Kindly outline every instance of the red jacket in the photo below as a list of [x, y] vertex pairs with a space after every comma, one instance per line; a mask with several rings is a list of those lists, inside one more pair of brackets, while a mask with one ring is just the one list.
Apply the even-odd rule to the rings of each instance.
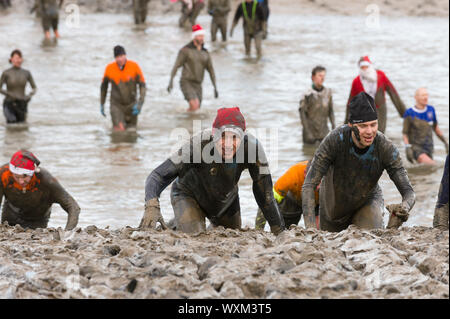
[[[387, 91], [401, 118], [407, 109], [404, 104], [400, 98], [396, 90], [384, 72], [380, 70], [376, 70], [377, 74], [377, 90], [375, 96], [375, 103], [378, 110], [379, 120], [379, 130], [384, 133], [386, 125], [386, 101], [385, 92]], [[354, 97], [360, 93], [365, 91], [359, 75], [353, 81], [349, 98], [347, 103], [347, 107], [345, 119], [345, 123], [349, 122], [348, 121], [348, 106], [350, 102]]]

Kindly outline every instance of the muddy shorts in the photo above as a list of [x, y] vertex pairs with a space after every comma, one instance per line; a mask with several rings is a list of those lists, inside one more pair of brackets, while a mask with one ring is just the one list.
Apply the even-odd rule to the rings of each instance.
[[211, 216], [207, 216], [207, 215], [194, 198], [184, 193], [177, 187], [176, 182], [172, 184], [171, 195], [171, 202], [174, 212], [175, 217], [174, 224], [174, 229], [187, 233], [192, 233], [201, 232], [206, 230], [206, 218], [209, 219], [213, 227], [220, 226], [227, 228], [239, 229], [241, 226], [241, 219], [239, 197], [235, 200], [222, 217], [218, 218]]
[[111, 104], [110, 109], [111, 119], [112, 117], [113, 126], [118, 127], [120, 122], [121, 124], [122, 122], [125, 127], [125, 128], [136, 127], [137, 125], [137, 115], [133, 115], [132, 112], [132, 108], [133, 104], [130, 106], [126, 106], [118, 104], [112, 103]]
[[421, 154], [425, 154], [431, 158], [432, 160], [433, 158], [433, 147], [431, 146], [425, 145], [423, 146], [413, 145], [414, 146], [412, 148], [414, 160], [415, 158], [416, 162]]
[[197, 83], [189, 81], [180, 81], [180, 87], [182, 91], [186, 101], [197, 99], [201, 102], [202, 100], [202, 87], [200, 83]]
[[333, 218], [335, 214], [335, 205], [341, 205], [345, 206], [345, 203], [336, 203], [335, 198], [333, 182], [333, 174], [334, 170], [331, 165], [326, 175], [322, 180], [319, 193], [320, 207], [319, 206], [320, 225], [320, 229], [332, 232], [339, 232], [346, 229], [349, 225], [353, 224], [360, 228], [369, 229], [384, 228], [383, 216], [384, 214], [384, 201], [381, 189], [377, 184], [377, 186], [368, 197], [365, 205], [353, 211], [349, 208], [348, 214], [340, 218]]
[[5, 116], [7, 123], [22, 123], [26, 121], [27, 112], [27, 108], [28, 102], [15, 100], [17, 101], [8, 101], [4, 100], [3, 107], [4, 116]]
[[51, 27], [54, 30], [58, 30], [59, 16], [58, 9], [50, 8], [43, 14], [42, 19], [42, 24], [44, 31], [49, 31]]

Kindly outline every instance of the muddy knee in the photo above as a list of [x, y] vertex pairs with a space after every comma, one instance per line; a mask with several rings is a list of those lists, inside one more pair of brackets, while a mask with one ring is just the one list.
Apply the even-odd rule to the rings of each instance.
[[352, 224], [353, 224], [360, 228], [367, 229], [379, 229], [384, 227], [383, 218], [383, 207], [380, 205], [371, 204], [363, 207], [355, 214], [352, 220]]

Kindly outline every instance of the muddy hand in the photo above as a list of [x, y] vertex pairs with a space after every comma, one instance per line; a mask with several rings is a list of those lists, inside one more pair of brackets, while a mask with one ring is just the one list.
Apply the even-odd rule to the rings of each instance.
[[402, 204], [391, 204], [386, 207], [387, 209], [390, 213], [390, 217], [388, 223], [387, 228], [399, 228], [402, 224], [408, 220], [409, 214], [408, 209], [404, 208]]
[[148, 200], [145, 205], [145, 210], [144, 215], [139, 226], [139, 228], [145, 229], [146, 228], [156, 229], [156, 226], [158, 222], [161, 224], [162, 229], [166, 229], [168, 228], [162, 216], [160, 211], [160, 207], [158, 198], [155, 198]]
[[405, 146], [405, 151], [407, 159], [409, 162], [414, 163], [414, 153], [412, 149], [412, 146], [409, 144]]
[[173, 84], [171, 83], [169, 83], [169, 85], [167, 89], [168, 93], [170, 94], [173, 88]]

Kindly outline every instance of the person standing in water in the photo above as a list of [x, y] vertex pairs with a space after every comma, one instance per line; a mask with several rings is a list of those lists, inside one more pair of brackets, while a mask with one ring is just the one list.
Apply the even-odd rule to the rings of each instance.
[[[310, 161], [303, 161], [294, 165], [290, 168], [278, 179], [273, 188], [274, 197], [277, 202], [280, 212], [283, 217], [285, 223], [285, 227], [287, 228], [291, 225], [298, 225], [302, 215], [302, 187], [308, 170], [310, 166]], [[262, 211], [259, 208], [257, 214], [255, 221], [255, 229], [263, 230], [265, 226], [266, 222]], [[316, 225], [319, 230], [319, 220], [318, 216], [319, 210], [319, 192], [317, 187], [315, 192], [316, 208], [315, 206]]]
[[[22, 68], [23, 59], [21, 51], [16, 49], [11, 53], [9, 62], [13, 65], [11, 68], [3, 72], [0, 79], [0, 93], [6, 96], [3, 103], [3, 109], [4, 115], [8, 124], [15, 123], [22, 123], [26, 121], [28, 109], [28, 104], [32, 97], [36, 92], [37, 88], [33, 78], [29, 71]], [[33, 90], [28, 94], [26, 94], [26, 86], [28, 82]], [[6, 86], [6, 90], [2, 89], [5, 84]]]
[[402, 196], [402, 203], [390, 209], [391, 214], [387, 228], [397, 228], [408, 219], [409, 213], [415, 203], [415, 194], [409, 180], [398, 150], [393, 143], [384, 136], [378, 129], [377, 111], [373, 98], [364, 92], [360, 92], [351, 102], [349, 108], [349, 124], [339, 127], [326, 136], [316, 151], [302, 189], [302, 202], [305, 224], [306, 228], [315, 228], [315, 191], [320, 182], [319, 201], [319, 211], [320, 229], [335, 232], [343, 231], [351, 224], [367, 229], [380, 228], [384, 227], [383, 219], [384, 205], [383, 195], [378, 183], [385, 169]]
[[227, 39], [227, 26], [228, 22], [227, 21], [228, 15], [231, 9], [230, 0], [208, 0], [208, 13], [213, 17], [211, 25], [211, 41], [214, 42], [216, 41], [217, 31], [220, 30], [222, 36], [222, 40], [224, 43]]
[[20, 150], [13, 155], [10, 162], [0, 167], [0, 206], [4, 196], [6, 201], [3, 204], [1, 222], [8, 222], [9, 226], [19, 225], [25, 228], [46, 228], [51, 214], [51, 208], [54, 203], [58, 203], [68, 214], [68, 219], [65, 229], [70, 230], [76, 227], [80, 211], [80, 207], [74, 199], [58, 182], [47, 170], [39, 167], [40, 161], [31, 152], [24, 150]]
[[239, 229], [241, 225], [241, 214], [238, 191], [238, 184], [243, 170], [248, 170], [253, 182], [253, 192], [257, 203], [269, 223], [273, 233], [277, 234], [284, 230], [284, 222], [274, 199], [272, 189], [272, 179], [270, 174], [266, 157], [262, 146], [256, 138], [250, 134], [245, 132], [246, 128], [244, 117], [238, 107], [219, 109], [212, 130], [206, 130], [195, 136], [177, 152], [159, 166], [147, 177], [145, 191], [145, 212], [140, 224], [140, 228], [155, 228], [158, 221], [163, 228], [167, 227], [161, 214], [159, 202], [159, 197], [162, 191], [173, 181], [171, 195], [171, 201], [175, 216], [174, 223], [175, 229], [187, 233], [201, 232], [206, 230], [205, 220], [208, 219], [213, 227], [222, 226], [228, 228]]
[[325, 80], [326, 70], [323, 66], [316, 66], [312, 71], [312, 87], [306, 91], [301, 98], [299, 110], [300, 118], [303, 129], [303, 143], [310, 144], [320, 143], [330, 131], [327, 124], [330, 119], [332, 131], [335, 129], [335, 117], [333, 109], [332, 90], [323, 86]]
[[133, 0], [133, 8], [135, 23], [137, 25], [144, 24], [146, 20], [148, 9], [148, 2], [151, 0]]
[[174, 66], [172, 70], [168, 88], [167, 89], [170, 94], [173, 88], [173, 80], [179, 68], [183, 68], [180, 82], [180, 86], [186, 100], [189, 103], [189, 107], [188, 111], [195, 111], [199, 109], [201, 105], [203, 95], [202, 92], [202, 84], [204, 77], [205, 70], [208, 71], [213, 85], [215, 98], [218, 98], [219, 93], [217, 89], [215, 73], [213, 66], [211, 57], [209, 53], [204, 47], [204, 42], [205, 30], [199, 25], [192, 26], [192, 41], [182, 48], [179, 52]]
[[179, 20], [179, 27], [183, 28], [188, 20], [189, 20], [191, 27], [195, 25], [196, 24], [196, 20], [201, 11], [205, 6], [204, 0], [180, 0], [182, 3], [182, 14]]
[[403, 138], [406, 148], [407, 159], [412, 163], [416, 161], [420, 164], [425, 164], [434, 165], [433, 154], [434, 150], [433, 131], [444, 144], [448, 155], [449, 149], [449, 145], [438, 125], [438, 123], [435, 108], [428, 104], [428, 92], [426, 88], [418, 88], [415, 94], [415, 98], [416, 102], [414, 107], [408, 109], [404, 114], [403, 133]]
[[[105, 105], [109, 82], [112, 86], [110, 100], [110, 112], [114, 131], [123, 131], [127, 129], [136, 129], [138, 116], [144, 103], [146, 92], [146, 86], [144, 76], [139, 65], [135, 62], [127, 59], [125, 50], [122, 46], [118, 45], [114, 47], [114, 53], [115, 61], [107, 65], [101, 86], [101, 98], [100, 113], [106, 117], [104, 104]], [[137, 97], [137, 91], [139, 87], [139, 100]]]
[[263, 8], [261, 4], [259, 4], [257, 0], [245, 0], [244, 2], [240, 3], [236, 10], [233, 22], [230, 33], [230, 37], [232, 37], [234, 29], [242, 16], [244, 20], [243, 25], [244, 34], [244, 38], [245, 52], [246, 56], [250, 56], [251, 52], [251, 39], [255, 39], [255, 45], [258, 59], [262, 57], [262, 39], [266, 36], [267, 32], [267, 25]]
[[433, 221], [433, 228], [439, 228], [443, 230], [449, 230], [449, 156], [447, 155], [445, 163], [444, 172], [441, 182], [439, 190], [438, 199], [436, 204], [434, 216]]
[[387, 109], [385, 92], [386, 94], [387, 91], [401, 118], [405, 114], [406, 108], [396, 90], [384, 72], [380, 70], [375, 69], [368, 56], [365, 56], [360, 58], [358, 65], [360, 73], [353, 81], [349, 98], [347, 104], [345, 119], [345, 123], [348, 123], [349, 107], [351, 100], [361, 92], [365, 92], [371, 96], [374, 100], [377, 108], [379, 125], [379, 131], [384, 133], [386, 129], [387, 119]]
[[60, 37], [58, 30], [59, 18], [59, 10], [62, 6], [64, 0], [60, 0], [58, 6], [57, 0], [40, 0], [39, 8], [41, 9], [41, 13], [42, 25], [45, 33], [45, 37], [48, 41], [51, 37], [50, 28], [52, 28], [56, 39]]

